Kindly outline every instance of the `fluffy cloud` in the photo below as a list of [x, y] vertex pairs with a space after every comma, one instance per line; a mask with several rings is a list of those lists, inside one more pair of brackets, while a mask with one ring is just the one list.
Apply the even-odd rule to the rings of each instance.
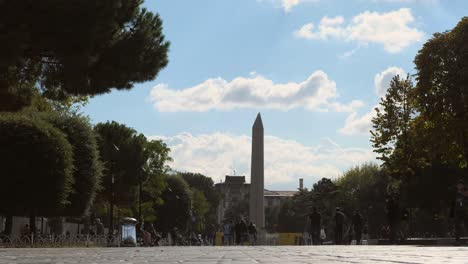
[[257, 0], [257, 2], [267, 2], [279, 8], [281, 8], [287, 13], [291, 12], [294, 7], [300, 4], [308, 2], [317, 2], [320, 0]]
[[286, 11], [284, 12], [290, 12], [293, 7], [299, 4], [300, 4], [301, 1], [299, 0], [281, 0], [281, 4], [282, 8]]
[[384, 97], [392, 79], [397, 75], [401, 76], [399, 77], [404, 77], [405, 73], [404, 70], [398, 67], [390, 67], [380, 73], [376, 74], [374, 81], [376, 94], [380, 97], [378, 98]]
[[[307, 146], [293, 140], [284, 139], [273, 136], [265, 136], [265, 185], [280, 184], [288, 184], [295, 187], [298, 178], [304, 178], [308, 181], [317, 181], [323, 177], [336, 178], [345, 170], [353, 166], [369, 161], [375, 160], [375, 156], [371, 150], [358, 148], [343, 148], [328, 138], [323, 139], [318, 146]], [[235, 169], [237, 175], [246, 175], [249, 180], [250, 171], [251, 138], [247, 136], [239, 136], [222, 133], [217, 133], [195, 136], [188, 133], [184, 133], [171, 137], [163, 137], [153, 136], [152, 139], [163, 139], [171, 147], [171, 155], [174, 160], [171, 165], [176, 170], [202, 173], [213, 178], [214, 182], [218, 182]]]
[[294, 33], [296, 37], [307, 39], [317, 39], [324, 40], [332, 38], [348, 41], [355, 41], [361, 44], [373, 43], [382, 44], [387, 52], [394, 53], [400, 52], [404, 48], [415, 42], [420, 41], [425, 33], [410, 25], [415, 21], [410, 9], [406, 8], [401, 9], [384, 13], [366, 11], [353, 17], [346, 26], [344, 18], [340, 16], [334, 17], [323, 17], [317, 27], [312, 23], [305, 24], [298, 30]]
[[[344, 126], [338, 130], [341, 134], [350, 135], [368, 135], [372, 127], [372, 118], [376, 116], [375, 108], [380, 106], [375, 104], [369, 112], [361, 116], [359, 116], [356, 112], [352, 112], [347, 118]], [[392, 78], [397, 75], [404, 76], [405, 74], [404, 70], [398, 67], [390, 67], [375, 75], [374, 79], [375, 91], [379, 99], [385, 95], [387, 90], [390, 84]]]
[[381, 3], [379, 2], [386, 3], [390, 3], [407, 4], [413, 3], [424, 4], [438, 4], [439, 2], [439, 0], [372, 0], [375, 2]]
[[335, 101], [338, 96], [336, 83], [328, 78], [327, 74], [322, 71], [316, 71], [310, 75], [307, 79], [302, 82], [277, 83], [253, 72], [249, 77], [237, 77], [231, 81], [227, 81], [221, 78], [209, 79], [199, 84], [192, 87], [180, 90], [175, 90], [171, 89], [165, 84], [159, 84], [154, 87], [150, 94], [150, 100], [158, 111], [165, 112], [193, 111], [202, 112], [212, 110], [230, 110], [238, 108], [270, 109], [287, 110], [300, 107], [310, 110], [326, 111], [330, 110], [337, 111], [353, 111], [355, 107], [359, 107], [362, 103], [358, 101], [354, 101], [348, 104], [342, 104]]
[[350, 135], [368, 135], [372, 127], [372, 121], [371, 123], [372, 118], [376, 115], [374, 108], [371, 111], [367, 113], [362, 116], [360, 116], [355, 112], [351, 113], [346, 119], [344, 127], [340, 128], [339, 131], [341, 134]]

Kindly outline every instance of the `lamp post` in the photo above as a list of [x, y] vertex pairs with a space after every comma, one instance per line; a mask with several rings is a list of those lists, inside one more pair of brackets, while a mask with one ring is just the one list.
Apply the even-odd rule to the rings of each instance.
[[[114, 216], [113, 218], [114, 212], [115, 197], [114, 188], [115, 179], [114, 176], [114, 172], [115, 171], [111, 170], [112, 175], [111, 176], [111, 185], [110, 187], [111, 195], [109, 221], [109, 232], [108, 230], [109, 238], [109, 244], [112, 240], [112, 237], [114, 233]], [[114, 144], [112, 144], [115, 150], [117, 151], [121, 150]]]
[[114, 228], [114, 218], [113, 220], [114, 208], [115, 199], [114, 190], [114, 185], [115, 179], [114, 181], [114, 176], [112, 173], [111, 180], [111, 187], [110, 185], [111, 191], [111, 198], [110, 205], [109, 224], [109, 229], [108, 233], [109, 235], [109, 243], [112, 239]]
[[143, 171], [139, 170], [138, 180], [139, 184], [139, 190], [138, 207], [139, 207], [138, 212], [138, 223], [142, 224], [142, 172]]

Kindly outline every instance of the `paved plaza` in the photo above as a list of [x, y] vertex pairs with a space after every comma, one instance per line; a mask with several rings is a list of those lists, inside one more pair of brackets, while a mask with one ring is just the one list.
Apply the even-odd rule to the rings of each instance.
[[427, 247], [405, 246], [322, 246], [318, 247], [294, 246], [259, 246], [257, 247], [165, 247], [143, 248], [94, 248], [20, 249], [0, 249], [0, 264], [20, 264], [60, 263], [67, 264], [71, 263], [104, 264], [143, 263], [187, 263], [194, 264], [198, 263], [219, 264], [230, 263], [234, 264], [259, 263], [278, 264], [311, 263], [435, 263], [468, 263], [468, 247]]

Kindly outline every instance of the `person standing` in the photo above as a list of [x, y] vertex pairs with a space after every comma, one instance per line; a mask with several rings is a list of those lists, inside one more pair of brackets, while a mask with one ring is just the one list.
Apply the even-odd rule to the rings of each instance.
[[235, 241], [236, 245], [240, 245], [241, 241], [241, 222], [240, 220], [235, 224], [234, 228], [235, 232]]
[[466, 214], [465, 210], [467, 197], [466, 193], [466, 189], [463, 181], [461, 180], [457, 182], [456, 188], [456, 192], [454, 202], [452, 206], [452, 216], [454, 217], [455, 227], [455, 234], [456, 244], [458, 245], [460, 242], [460, 238], [463, 234], [466, 227], [464, 224], [466, 216]]
[[95, 219], [96, 229], [96, 235], [100, 236], [104, 235], [104, 226], [100, 219], [98, 218]]
[[223, 227], [224, 243], [224, 245], [231, 245], [232, 237], [231, 239], [232, 235], [233, 232], [231, 224], [228, 222], [227, 221]]
[[361, 245], [361, 240], [363, 224], [363, 218], [359, 211], [360, 210], [356, 210], [353, 216], [352, 220], [354, 235], [355, 235], [356, 245]]
[[345, 219], [345, 215], [344, 214], [339, 207], [337, 207], [335, 213], [335, 244], [339, 245], [343, 243], [343, 228]]
[[248, 227], [246, 222], [243, 218], [240, 222], [240, 229], [239, 227], [240, 233], [240, 244], [243, 245], [244, 245], [245, 242], [248, 241]]
[[318, 212], [316, 207], [313, 207], [313, 212], [309, 215], [310, 225], [311, 227], [310, 234], [312, 238], [312, 244], [315, 245], [319, 245], [320, 243], [320, 236], [321, 218], [321, 214]]
[[390, 236], [389, 234], [390, 243], [394, 244], [397, 243], [399, 231], [399, 223], [401, 219], [401, 215], [398, 202], [396, 195], [392, 196], [388, 196], [386, 200], [387, 215], [389, 228], [390, 230]]

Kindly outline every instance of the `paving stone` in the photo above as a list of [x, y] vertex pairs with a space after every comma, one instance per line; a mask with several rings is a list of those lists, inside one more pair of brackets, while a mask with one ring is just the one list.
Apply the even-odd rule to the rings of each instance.
[[143, 248], [54, 248], [40, 249], [36, 248], [30, 249], [0, 249], [0, 264], [41, 264], [45, 263], [62, 264], [78, 264], [82, 263], [91, 264], [140, 264], [144, 263], [193, 264], [249, 264], [256, 263], [267, 264], [324, 263], [403, 263], [407, 264], [418, 263], [430, 264], [435, 263], [468, 263], [468, 247], [429, 247], [407, 246], [281, 246], [274, 247], [270, 246], [258, 246], [256, 247], [165, 247]]

